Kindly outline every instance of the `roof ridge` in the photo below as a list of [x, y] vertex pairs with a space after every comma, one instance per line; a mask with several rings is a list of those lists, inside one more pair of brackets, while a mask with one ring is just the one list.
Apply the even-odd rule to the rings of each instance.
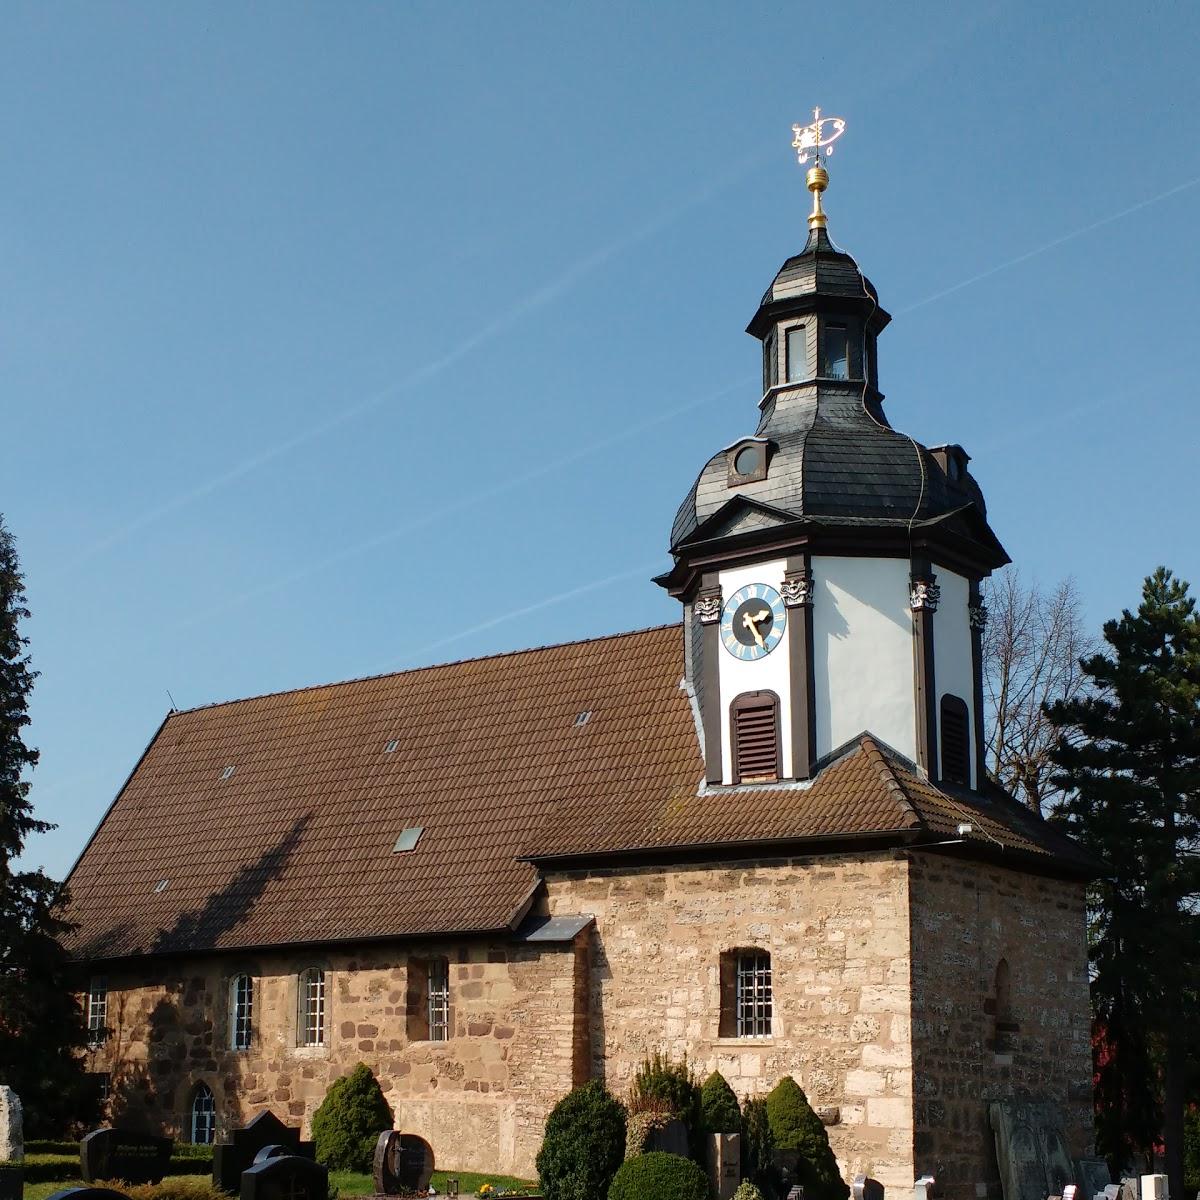
[[466, 658], [435, 663], [393, 671], [387, 671], [313, 684], [309, 684], [211, 702], [169, 712], [167, 718], [254, 701], [339, 687], [477, 663], [630, 637], [670, 629], [682, 629], [682, 622], [676, 621], [641, 628], [529, 647], [524, 647]]
[[924, 822], [906, 792], [892, 764], [871, 735], [864, 733], [860, 738], [860, 743], [868, 759], [876, 768], [885, 787], [893, 796], [901, 812], [909, 818], [904, 827], [909, 828], [924, 827]]

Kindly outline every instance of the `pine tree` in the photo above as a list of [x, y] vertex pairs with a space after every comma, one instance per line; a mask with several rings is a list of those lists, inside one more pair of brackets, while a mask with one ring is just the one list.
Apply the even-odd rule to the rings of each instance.
[[1132, 1154], [1149, 1155], [1161, 1127], [1172, 1196], [1183, 1194], [1183, 1122], [1187, 1061], [1195, 1047], [1200, 955], [1200, 919], [1193, 903], [1200, 892], [1200, 622], [1187, 585], [1161, 567], [1144, 582], [1140, 607], [1104, 625], [1105, 650], [1081, 662], [1096, 688], [1093, 694], [1053, 705], [1046, 711], [1060, 733], [1055, 751], [1059, 785], [1070, 790], [1061, 814], [1071, 833], [1107, 862], [1109, 870], [1089, 891], [1093, 1010], [1096, 1023], [1097, 1124], [1100, 1149], [1121, 1164]]
[[29, 723], [28, 703], [35, 677], [19, 625], [29, 614], [14, 540], [0, 517], [0, 1082], [13, 1087], [21, 1098], [26, 1116], [26, 1134], [60, 1134], [71, 1121], [88, 1121], [93, 1114], [95, 1099], [83, 1073], [84, 1024], [69, 976], [69, 966], [57, 940], [67, 929], [52, 911], [59, 889], [41, 870], [17, 870], [16, 863], [28, 837], [52, 827], [34, 817], [27, 776], [38, 761], [38, 752], [25, 744], [24, 732]]

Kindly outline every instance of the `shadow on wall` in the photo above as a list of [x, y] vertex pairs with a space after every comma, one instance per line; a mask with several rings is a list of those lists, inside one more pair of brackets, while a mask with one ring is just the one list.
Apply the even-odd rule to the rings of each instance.
[[[162, 994], [147, 1014], [138, 1003], [139, 992], [116, 987], [110, 994], [110, 1076], [109, 1124], [141, 1131], [187, 1136], [185, 1108], [195, 1076], [213, 1080], [219, 1070], [215, 1004], [221, 995], [207, 995], [204, 977], [180, 978], [175, 959], [153, 960], [153, 976], [138, 975], [136, 985], [162, 988]], [[244, 922], [273, 879], [279, 878], [299, 843], [310, 820], [307, 815], [296, 820], [287, 834], [275, 845], [239, 871], [197, 909], [180, 913], [170, 927], [160, 930], [153, 945], [153, 953], [208, 950], [220, 944], [222, 937]], [[99, 954], [94, 947], [89, 947], [88, 955]]]

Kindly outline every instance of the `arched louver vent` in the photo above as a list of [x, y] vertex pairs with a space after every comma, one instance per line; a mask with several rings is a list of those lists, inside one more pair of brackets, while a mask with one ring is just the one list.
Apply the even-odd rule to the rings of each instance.
[[969, 716], [967, 706], [961, 698], [946, 694], [941, 701], [940, 733], [941, 737], [941, 776], [943, 781], [964, 786], [970, 786], [970, 755]]
[[761, 691], [738, 696], [733, 702], [731, 709], [734, 774], [734, 782], [776, 782], [780, 775], [779, 700], [773, 692]]

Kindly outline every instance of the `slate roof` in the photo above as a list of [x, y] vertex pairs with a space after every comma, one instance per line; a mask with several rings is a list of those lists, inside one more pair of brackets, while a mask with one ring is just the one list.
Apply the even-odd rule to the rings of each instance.
[[[540, 880], [533, 860], [716, 847], [732, 857], [766, 843], [887, 835], [921, 840], [952, 834], [960, 820], [976, 824], [978, 850], [1003, 845], [1019, 862], [1078, 872], [1087, 868], [1074, 846], [1009, 801], [950, 795], [922, 782], [911, 766], [864, 735], [808, 785], [702, 792], [702, 765], [691, 704], [682, 690], [682, 631], [673, 626], [259, 697], [169, 715], [68, 878], [71, 953], [88, 960], [161, 953], [517, 929]], [[399, 830], [417, 824], [425, 829], [414, 851], [391, 852]]]

